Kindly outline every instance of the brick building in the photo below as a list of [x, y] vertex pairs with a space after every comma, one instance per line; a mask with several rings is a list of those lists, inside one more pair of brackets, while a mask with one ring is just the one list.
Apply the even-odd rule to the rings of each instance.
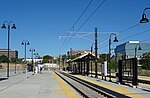
[[[18, 51], [16, 50], [9, 50], [9, 58], [18, 58]], [[8, 56], [8, 50], [6, 49], [0, 49], [0, 55], [3, 55]]]
[[79, 54], [82, 54], [80, 55], [86, 54], [92, 52], [89, 50], [71, 50], [70, 53], [72, 56]]

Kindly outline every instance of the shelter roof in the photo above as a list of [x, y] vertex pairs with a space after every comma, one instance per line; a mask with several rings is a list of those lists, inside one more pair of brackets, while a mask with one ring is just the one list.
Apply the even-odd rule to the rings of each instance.
[[66, 63], [73, 62], [80, 62], [90, 60], [95, 58], [95, 54], [87, 53], [85, 54], [80, 56], [74, 59], [66, 61], [68, 62]]

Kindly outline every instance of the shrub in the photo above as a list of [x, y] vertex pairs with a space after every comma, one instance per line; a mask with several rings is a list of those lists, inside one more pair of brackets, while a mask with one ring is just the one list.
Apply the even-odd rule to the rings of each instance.
[[150, 70], [139, 70], [138, 75], [141, 76], [150, 76]]
[[4, 66], [0, 65], [0, 69]]

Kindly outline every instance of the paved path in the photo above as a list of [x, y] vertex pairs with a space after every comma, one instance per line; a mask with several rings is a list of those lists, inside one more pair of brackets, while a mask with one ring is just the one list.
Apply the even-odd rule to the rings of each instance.
[[[9, 68], [9, 75], [10, 77], [23, 73], [23, 69], [16, 69], [16, 74], [15, 72], [15, 68]], [[0, 70], [0, 78], [5, 77], [6, 77], [7, 73], [7, 68], [3, 68], [1, 69]]]
[[[32, 75], [32, 73], [29, 73], [29, 77], [27, 80], [26, 75], [27, 74], [22, 74], [24, 73], [15, 76], [9, 77], [9, 79], [4, 80], [0, 81], [0, 98], [69, 98], [67, 92], [63, 91], [62, 85], [66, 85], [66, 89], [67, 87], [67, 85], [60, 79], [56, 80], [55, 73], [53, 73], [50, 71], [43, 71], [42, 74], [38, 74]], [[70, 88], [69, 91], [69, 92], [73, 92]], [[62, 84], [57, 83], [59, 82], [62, 82]], [[74, 93], [71, 93], [76, 95], [74, 96], [78, 96]]]

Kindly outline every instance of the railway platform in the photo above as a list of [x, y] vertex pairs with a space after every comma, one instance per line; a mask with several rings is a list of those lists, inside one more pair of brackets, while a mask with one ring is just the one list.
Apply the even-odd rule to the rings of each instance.
[[16, 75], [10, 76], [9, 78], [2, 76], [4, 77], [0, 77], [1, 78], [0, 83], [0, 98], [78, 98], [78, 96], [73, 89], [70, 88], [69, 85], [68, 85], [59, 78], [54, 72], [50, 71], [44, 71], [40, 74], [34, 74], [33, 76], [33, 72], [29, 72], [28, 75], [29, 77], [27, 78], [26, 74], [21, 73]]
[[[42, 74], [34, 74], [31, 72], [28, 73], [29, 78], [27, 78], [26, 74], [21, 73], [16, 75], [11, 76], [8, 78], [4, 77], [0, 77], [1, 78], [5, 78], [0, 80], [0, 98], [82, 98], [82, 96], [69, 85], [62, 80], [55, 72], [51, 71], [43, 71]], [[125, 85], [117, 84], [115, 79], [112, 79], [113, 82], [105, 81], [107, 80], [102, 80], [101, 77], [95, 78], [90, 76], [74, 75], [71, 74], [71, 75], [76, 77], [94, 84], [98, 85], [102, 87], [121, 94], [127, 96], [127, 98], [149, 98], [150, 94], [150, 85], [142, 84], [138, 85], [137, 88], [133, 88], [133, 87], [129, 85]], [[64, 72], [67, 73], [68, 75], [68, 72]]]
[[[108, 77], [105, 81], [103, 78], [103, 81], [101, 76], [98, 76], [98, 78], [94, 78], [94, 74], [92, 78], [89, 74], [89, 76], [77, 75], [72, 75], [78, 78], [86, 81], [97, 85], [103, 88], [105, 88], [114, 92], [116, 92], [126, 96], [130, 98], [149, 98], [150, 96], [150, 86], [149, 84], [145, 84], [139, 83], [140, 84], [136, 87], [134, 87], [129, 83], [123, 85], [116, 82], [116, 79], [112, 78], [112, 80], [113, 81], [109, 82], [109, 78]], [[144, 77], [140, 77], [143, 79], [144, 79]]]

